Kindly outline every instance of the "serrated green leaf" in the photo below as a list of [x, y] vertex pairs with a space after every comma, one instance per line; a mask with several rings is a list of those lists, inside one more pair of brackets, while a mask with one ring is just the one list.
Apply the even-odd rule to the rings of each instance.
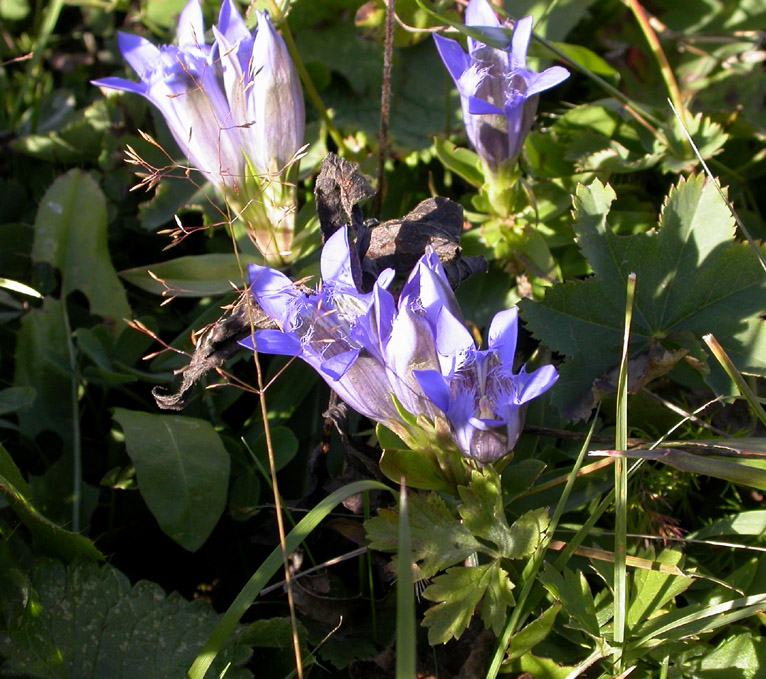
[[131, 310], [124, 290], [111, 262], [107, 246], [107, 223], [106, 200], [99, 186], [90, 175], [79, 170], [71, 170], [55, 181], [42, 197], [36, 218], [32, 259], [36, 262], [44, 262], [59, 269], [62, 279], [60, 298], [64, 298], [77, 289], [89, 299], [91, 313], [102, 316], [121, 326], [122, 319], [131, 316]]
[[566, 568], [560, 573], [551, 566], [547, 566], [539, 577], [542, 584], [555, 598], [563, 603], [565, 612], [569, 615], [578, 623], [580, 628], [595, 638], [599, 636], [600, 627], [596, 616], [595, 603], [586, 579], [581, 572], [574, 572]]
[[513, 660], [522, 656], [528, 653], [538, 644], [546, 638], [551, 631], [557, 616], [563, 607], [562, 603], [558, 602], [544, 611], [542, 615], [524, 627], [511, 638], [508, 654], [508, 660]]
[[[463, 561], [471, 554], [483, 548], [481, 544], [472, 534], [449, 510], [443, 499], [432, 493], [412, 493], [408, 496], [410, 529], [414, 558], [421, 570], [424, 578], [430, 577], [439, 571]], [[365, 526], [371, 548], [382, 551], [393, 552], [397, 551], [398, 515], [394, 510], [381, 509], [378, 516], [366, 522]]]
[[546, 507], [532, 510], [524, 514], [510, 526], [510, 542], [506, 552], [502, 555], [507, 558], [516, 559], [531, 556], [540, 544], [550, 523], [550, 518]]
[[187, 550], [195, 551], [203, 544], [218, 521], [225, 507], [230, 465], [230, 459], [218, 435], [209, 422], [193, 418], [171, 415], [157, 415], [117, 408], [114, 412], [114, 418], [124, 430], [127, 451], [136, 468], [139, 489], [150, 510], [166, 534]]
[[[629, 272], [637, 273], [637, 289], [631, 336], [631, 358], [644, 354], [674, 333], [689, 332], [696, 337], [712, 332], [742, 371], [766, 375], [766, 336], [761, 319], [766, 278], [750, 245], [733, 242], [734, 220], [715, 187], [702, 176], [693, 176], [671, 189], [661, 214], [659, 230], [626, 237], [616, 236], [607, 221], [610, 206], [616, 197], [613, 190], [597, 181], [587, 187], [579, 186], [575, 200], [577, 243], [597, 275], [584, 281], [571, 282], [549, 288], [542, 303], [522, 299], [520, 310], [535, 336], [552, 348], [567, 355], [553, 399], [568, 417], [585, 417], [597, 399], [592, 392], [595, 380], [608, 372], [619, 360], [624, 320], [625, 284]], [[663, 365], [665, 372], [673, 367], [673, 360]]]
[[[457, 508], [464, 524], [475, 536], [493, 542], [497, 547], [497, 552], [488, 554], [493, 557], [508, 556], [514, 549], [514, 537], [507, 523], [502, 496], [500, 477], [491, 465], [479, 470], [471, 471], [468, 487], [461, 486], [458, 490], [463, 503]], [[481, 551], [489, 553], [485, 546]]]
[[[127, 577], [111, 566], [80, 560], [67, 567], [51, 559], [42, 559], [36, 563], [32, 577], [33, 597], [21, 615], [14, 619], [0, 650], [5, 655], [4, 670], [45, 679], [114, 679], [140, 677], [144, 679], [163, 679], [182, 676], [207, 636], [215, 626], [218, 616], [207, 604], [199, 600], [188, 602], [175, 592], [169, 596], [157, 585], [142, 580], [132, 587]], [[216, 663], [216, 677], [228, 661], [245, 662], [249, 654], [247, 650], [236, 659], [229, 647]], [[251, 673], [235, 670], [235, 676], [248, 677]]]
[[429, 643], [433, 645], [459, 638], [471, 622], [475, 608], [481, 600], [488, 586], [492, 571], [497, 566], [493, 563], [474, 567], [452, 567], [447, 572], [433, 579], [432, 584], [423, 591], [423, 598], [437, 603], [426, 611], [422, 624], [429, 628], [428, 635]]
[[515, 598], [513, 594], [514, 585], [509, 578], [508, 573], [495, 562], [488, 573], [488, 581], [486, 591], [482, 601], [481, 615], [485, 628], [491, 628], [496, 636], [500, 635], [507, 621], [507, 609], [515, 604]]
[[[636, 569], [634, 576], [630, 602], [626, 616], [626, 626], [630, 629], [658, 614], [666, 604], [684, 591], [693, 583], [693, 578], [686, 576], [677, 576], [654, 570]], [[656, 562], [676, 566], [682, 562], [683, 556], [681, 552], [665, 548], [657, 557]], [[652, 551], [646, 558], [654, 560]]]

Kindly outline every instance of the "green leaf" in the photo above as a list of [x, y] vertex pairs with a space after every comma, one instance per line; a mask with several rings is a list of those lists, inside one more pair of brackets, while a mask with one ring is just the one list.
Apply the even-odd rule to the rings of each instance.
[[[427, 578], [450, 566], [463, 561], [471, 554], [484, 548], [469, 530], [454, 517], [443, 500], [435, 493], [411, 493], [408, 498], [410, 529], [414, 558], [422, 572], [422, 577]], [[398, 513], [389, 509], [380, 509], [377, 517], [366, 522], [365, 526], [371, 548], [388, 552], [397, 552]]]
[[[271, 427], [271, 442], [275, 460], [276, 471], [280, 471], [294, 458], [298, 451], [299, 443], [294, 433], [288, 428], [283, 426]], [[268, 453], [265, 434], [262, 426], [259, 422], [244, 436], [250, 447], [250, 451], [260, 460], [264, 468], [269, 468]], [[257, 435], [252, 436], [253, 432]]]
[[197, 297], [222, 294], [234, 292], [235, 287], [242, 287], [247, 278], [247, 263], [258, 263], [255, 257], [240, 256], [239, 261], [234, 254], [205, 254], [207, 255], [186, 256], [155, 264], [137, 267], [121, 271], [119, 276], [141, 289], [154, 294], [184, 297]]
[[689, 537], [700, 540], [720, 535], [753, 535], [760, 536], [766, 534], [766, 510], [752, 510], [738, 513], [711, 523], [695, 533], [691, 533]]
[[[655, 570], [636, 569], [632, 587], [631, 598], [626, 617], [626, 624], [628, 629], [632, 629], [637, 625], [657, 615], [665, 605], [688, 588], [694, 580], [687, 576], [677, 576]], [[680, 552], [665, 548], [656, 559], [656, 562], [676, 566], [682, 562], [683, 556]], [[647, 558], [654, 560], [653, 550]]]
[[[551, 41], [550, 44], [562, 52], [569, 59], [583, 68], [604, 77], [611, 78], [618, 77], [619, 73], [606, 61], [591, 50], [581, 45]], [[550, 57], [550, 52], [545, 46], [538, 46], [535, 42], [531, 47], [530, 52], [530, 56], [541, 56]]]
[[507, 505], [520, 495], [531, 489], [537, 480], [546, 468], [546, 464], [540, 460], [534, 459], [528, 459], [515, 462], [513, 462], [504, 468], [502, 474], [502, 482], [503, 501]]
[[556, 603], [545, 611], [541, 616], [524, 627], [511, 638], [508, 654], [508, 660], [512, 660], [520, 657], [530, 652], [534, 647], [545, 639], [550, 633], [557, 616], [564, 604]]
[[107, 224], [106, 201], [100, 188], [90, 175], [79, 170], [71, 170], [53, 183], [43, 196], [37, 213], [32, 258], [35, 262], [44, 262], [59, 269], [62, 279], [60, 299], [65, 299], [71, 292], [78, 290], [88, 297], [91, 313], [102, 316], [121, 326], [121, 320], [130, 316], [131, 312], [125, 293], [112, 265], [107, 246]]
[[393, 481], [398, 481], [404, 475], [408, 487], [424, 490], [430, 490], [451, 495], [454, 489], [454, 485], [443, 473], [438, 463], [433, 456], [425, 454], [418, 450], [385, 448], [381, 456], [380, 463], [380, 469], [386, 477]]
[[491, 628], [496, 636], [500, 635], [507, 621], [507, 609], [515, 604], [515, 598], [513, 594], [514, 585], [509, 578], [508, 573], [495, 562], [489, 572], [489, 579], [482, 603], [481, 615], [485, 628]]
[[108, 105], [105, 100], [99, 99], [84, 110], [80, 111], [71, 119], [64, 120], [65, 124], [57, 129], [49, 130], [44, 134], [35, 134], [22, 137], [11, 142], [12, 148], [16, 151], [47, 162], [58, 164], [78, 164], [96, 160], [103, 149], [102, 140], [111, 123]]
[[766, 664], [766, 640], [761, 635], [756, 636], [749, 632], [745, 632], [724, 639], [713, 651], [693, 663], [694, 677], [700, 679], [727, 679], [735, 676], [739, 679], [756, 679], [760, 677]]
[[552, 659], [534, 656], [533, 654], [529, 653], [512, 660], [503, 666], [503, 671], [508, 672], [513, 672], [526, 674], [537, 679], [565, 679], [568, 677], [577, 676], [582, 672], [580, 667], [559, 665]]
[[34, 387], [10, 387], [0, 391], [0, 415], [14, 412], [29, 407], [34, 401], [36, 394]]
[[202, 679], [206, 674], [211, 664], [225, 644], [241, 618], [252, 605], [259, 593], [276, 572], [283, 566], [284, 554], [290, 555], [337, 505], [352, 495], [369, 490], [381, 490], [385, 492], [392, 492], [390, 488], [378, 482], [368, 480], [354, 482], [335, 491], [311, 509], [285, 537], [285, 544], [276, 546], [266, 559], [254, 573], [224, 614], [187, 673], [188, 679]]
[[45, 552], [66, 561], [71, 561], [80, 556], [96, 560], [104, 560], [103, 555], [87, 537], [68, 531], [49, 520], [38, 511], [31, 501], [31, 491], [21, 475], [9, 453], [0, 444], [0, 493], [24, 525], [28, 528]]
[[28, 0], [6, 0], [2, 3], [0, 3], [0, 19], [8, 21], [19, 21], [24, 19], [29, 14], [30, 8]]
[[565, 612], [569, 615], [578, 623], [578, 627], [595, 638], [600, 634], [600, 626], [596, 616], [595, 603], [586, 579], [582, 572], [574, 572], [566, 568], [560, 573], [548, 564], [539, 577], [542, 584], [555, 598], [563, 603]]
[[512, 591], [513, 585], [508, 578], [507, 573], [495, 562], [473, 567], [456, 567], [448, 569], [446, 573], [435, 578], [422, 594], [423, 598], [438, 603], [426, 611], [422, 625], [429, 628], [428, 636], [430, 644], [445, 643], [453, 638], [458, 639], [468, 626], [474, 613], [474, 609], [487, 593], [484, 606], [490, 609], [482, 612], [485, 624], [491, 625], [497, 635], [505, 622], [506, 608], [514, 603]]
[[540, 544], [550, 523], [550, 519], [547, 508], [543, 507], [531, 510], [524, 514], [510, 526], [510, 534], [511, 540], [507, 550], [504, 554], [505, 558], [517, 559], [531, 556]]
[[[80, 560], [67, 567], [53, 560], [41, 559], [35, 566], [32, 578], [33, 595], [22, 615], [12, 619], [6, 638], [0, 637], [0, 651], [5, 655], [4, 670], [17, 674], [49, 679], [116, 679], [181, 677], [207, 636], [214, 629], [218, 616], [209, 605], [199, 600], [188, 602], [175, 592], [169, 596], [157, 585], [144, 580], [131, 587], [128, 578], [113, 567]], [[240, 665], [248, 659], [249, 651], [240, 652], [237, 658], [229, 647], [216, 664], [215, 677], [230, 660]], [[229, 676], [244, 678], [253, 675], [235, 669]]]
[[196, 551], [205, 541], [215, 526], [225, 507], [230, 465], [229, 455], [211, 424], [203, 420], [179, 416], [149, 414], [118, 408], [114, 412], [114, 418], [124, 430], [127, 451], [136, 468], [139, 489], [150, 510], [165, 533], [188, 551]]
[[467, 149], [458, 147], [447, 140], [436, 138], [433, 143], [437, 157], [445, 167], [461, 177], [474, 187], [480, 188], [485, 182], [483, 166], [480, 157], [474, 152]]
[[[733, 242], [734, 220], [715, 187], [702, 176], [693, 176], [671, 189], [660, 217], [660, 229], [623, 238], [615, 234], [607, 222], [610, 205], [617, 198], [613, 190], [597, 181], [587, 187], [579, 186], [575, 200], [575, 228], [580, 248], [596, 275], [584, 281], [570, 282], [549, 288], [542, 304], [523, 299], [520, 305], [523, 316], [537, 338], [568, 357], [560, 371], [561, 378], [554, 393], [554, 400], [567, 417], [581, 418], [587, 416], [600, 394], [594, 391], [594, 381], [608, 373], [619, 361], [624, 320], [625, 284], [629, 272], [637, 273], [637, 288], [630, 347], [631, 357], [650, 356], [650, 350], [664, 351], [661, 342], [672, 342], [674, 334], [690, 333], [696, 337], [712, 332], [742, 371], [766, 375], [766, 332], [760, 319], [766, 278], [749, 244]], [[684, 352], [670, 353], [670, 359], [649, 364], [645, 371], [633, 376], [632, 387], [671, 369]]]
[[64, 441], [70, 441], [72, 436], [73, 395], [70, 374], [70, 359], [67, 348], [66, 323], [64, 305], [55, 298], [47, 297], [39, 309], [32, 309], [22, 318], [17, 340], [14, 384], [18, 388], [34, 390], [35, 396], [32, 407], [19, 411], [18, 418], [21, 431], [31, 439], [44, 430], [50, 430], [59, 434]]
[[[465, 526], [477, 537], [490, 541], [496, 545], [498, 551], [489, 555], [493, 557], [508, 556], [519, 551], [514, 544], [514, 536], [507, 523], [501, 489], [501, 479], [491, 465], [479, 470], [471, 471], [468, 487], [462, 486], [458, 488], [462, 503], [458, 510]], [[480, 550], [486, 553], [487, 548]]]

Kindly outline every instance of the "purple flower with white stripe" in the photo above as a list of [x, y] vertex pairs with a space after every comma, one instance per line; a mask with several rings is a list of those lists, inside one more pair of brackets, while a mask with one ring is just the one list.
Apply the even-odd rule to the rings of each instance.
[[[495, 173], [515, 165], [535, 117], [539, 94], [559, 84], [570, 75], [564, 67], [554, 66], [540, 73], [528, 71], [526, 67], [527, 53], [532, 32], [533, 18], [529, 16], [516, 22], [510, 46], [504, 50], [491, 47], [469, 37], [467, 55], [456, 41], [434, 35], [438, 50], [459, 91], [467, 135], [471, 143], [490, 171]], [[466, 26], [499, 29], [501, 25], [487, 0], [470, 0], [465, 15]]]
[[[394, 271], [388, 268], [379, 277], [372, 292], [365, 294], [359, 292], [353, 271], [347, 229], [342, 227], [326, 242], [321, 255], [321, 284], [316, 292], [306, 292], [282, 273], [271, 268], [254, 265], [249, 266], [251, 292], [263, 311], [278, 323], [282, 330], [261, 330], [254, 333], [255, 345], [259, 352], [299, 357], [311, 365], [343, 401], [366, 417], [379, 422], [401, 421], [390, 395], [393, 390], [389, 382], [389, 372], [383, 362], [378, 335], [380, 318], [372, 305], [394, 278]], [[249, 337], [240, 344], [253, 350], [253, 339]]]
[[516, 347], [518, 330], [517, 309], [513, 308], [497, 314], [490, 325], [487, 350], [478, 350], [470, 333], [460, 321], [445, 307], [438, 315], [435, 332], [441, 370], [416, 371], [416, 377], [425, 394], [445, 413], [450, 424], [455, 442], [463, 455], [484, 464], [499, 460], [512, 450], [521, 432], [523, 406], [552, 387], [558, 378], [557, 370], [549, 364], [529, 374], [524, 367], [516, 376], [512, 370]]
[[223, 188], [238, 190], [244, 186], [249, 175], [248, 161], [258, 175], [277, 173], [290, 162], [304, 141], [304, 102], [298, 76], [284, 42], [272, 26], [268, 14], [259, 12], [257, 31], [251, 34], [232, 0], [223, 0], [217, 26], [213, 27], [214, 43], [206, 46], [204, 21], [200, 0], [190, 0], [180, 15], [177, 34], [178, 45], [156, 46], [141, 36], [119, 33], [118, 42], [124, 58], [140, 78], [140, 83], [110, 76], [93, 82], [98, 86], [142, 95], [160, 110], [180, 148], [193, 166], [209, 180]]

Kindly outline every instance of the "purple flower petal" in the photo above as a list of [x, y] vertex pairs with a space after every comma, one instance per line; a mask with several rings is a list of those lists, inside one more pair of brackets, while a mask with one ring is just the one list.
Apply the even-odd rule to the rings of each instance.
[[320, 370], [334, 380], [339, 380], [345, 375], [357, 359], [361, 351], [360, 349], [355, 349], [335, 356], [322, 363]]
[[513, 33], [511, 45], [512, 68], [526, 70], [526, 66], [527, 54], [532, 33], [533, 25], [533, 16], [528, 16], [516, 22]]
[[560, 66], [553, 66], [540, 73], [531, 73], [528, 83], [527, 96], [533, 96], [549, 89], [559, 84], [568, 78], [570, 74], [566, 69]]
[[[255, 333], [255, 342], [259, 352], [271, 354], [291, 356], [300, 356], [302, 352], [302, 344], [297, 338], [290, 334], [282, 332], [278, 330], [260, 330]], [[252, 348], [252, 340], [247, 338], [240, 343], [248, 348]]]
[[519, 390], [516, 400], [519, 405], [529, 402], [551, 388], [560, 377], [553, 365], [546, 365], [529, 374], [523, 372], [514, 378]]
[[353, 290], [357, 290], [353, 275], [347, 227], [341, 227], [327, 241], [322, 249], [320, 267], [322, 279], [325, 283], [330, 282], [342, 288]]
[[450, 373], [456, 369], [462, 358], [470, 352], [476, 350], [472, 335], [460, 320], [456, 318], [448, 309], [443, 308], [438, 317], [436, 328], [436, 344], [443, 372]]
[[465, 15], [465, 24], [468, 26], [483, 26], [500, 27], [500, 24], [494, 11], [487, 0], [470, 0]]
[[514, 307], [510, 309], [502, 311], [495, 315], [490, 325], [488, 336], [488, 348], [497, 353], [502, 363], [512, 367], [514, 361], [518, 334], [518, 309]]
[[302, 296], [290, 279], [279, 271], [266, 267], [250, 264], [248, 268], [251, 291], [257, 302], [264, 312], [279, 323], [284, 328], [289, 316], [292, 302], [297, 298]]
[[427, 397], [441, 410], [446, 413], [450, 407], [451, 393], [443, 375], [439, 372], [434, 370], [427, 370], [423, 371], [417, 370], [413, 372], [418, 383]]
[[457, 83], [463, 73], [470, 67], [471, 61], [469, 57], [463, 50], [459, 43], [454, 40], [445, 38], [435, 33], [434, 38], [440, 55], [452, 78]]
[[219, 14], [218, 25], [218, 29], [225, 37], [229, 43], [246, 42], [252, 40], [252, 35], [245, 22], [242, 18], [233, 0], [223, 0]]
[[160, 50], [153, 44], [149, 41], [142, 37], [125, 33], [118, 32], [118, 45], [123, 57], [135, 72], [144, 80], [145, 75], [152, 72], [157, 66], [161, 58]]
[[504, 111], [496, 106], [482, 99], [472, 96], [467, 97], [468, 105], [468, 110], [471, 115], [504, 115]]
[[146, 87], [142, 82], [136, 83], [121, 78], [113, 77], [108, 77], [97, 80], [91, 81], [91, 84], [102, 87], [119, 90], [146, 96]]
[[204, 35], [205, 31], [203, 14], [201, 5], [199, 0], [190, 0], [181, 13], [178, 24], [177, 35], [178, 45], [182, 48], [191, 47], [198, 47], [205, 44], [205, 39]]

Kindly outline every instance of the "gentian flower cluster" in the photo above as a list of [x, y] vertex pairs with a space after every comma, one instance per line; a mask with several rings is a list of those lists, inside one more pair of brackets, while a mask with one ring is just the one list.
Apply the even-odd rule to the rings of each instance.
[[[535, 117], [539, 94], [559, 84], [570, 75], [564, 67], [555, 66], [538, 73], [527, 70], [526, 61], [532, 30], [533, 18], [529, 16], [516, 22], [510, 46], [505, 49], [497, 49], [469, 37], [467, 55], [456, 41], [434, 35], [438, 50], [460, 94], [464, 122], [468, 138], [490, 172], [496, 174], [513, 167], [518, 159]], [[501, 28], [501, 24], [487, 0], [470, 0], [465, 15], [466, 26], [472, 27]]]
[[[280, 176], [303, 144], [305, 120], [303, 96], [297, 73], [284, 42], [272, 25], [267, 13], [258, 13], [258, 25], [254, 34], [248, 29], [233, 0], [223, 0], [217, 25], [212, 28], [213, 45], [206, 45], [203, 13], [199, 0], [190, 0], [180, 15], [177, 34], [177, 45], [156, 46], [141, 36], [119, 33], [118, 42], [122, 55], [140, 78], [140, 83], [110, 76], [93, 82], [97, 86], [139, 94], [151, 102], [162, 114], [176, 142], [193, 167], [221, 190], [239, 212], [250, 202], [266, 200], [263, 189], [270, 183], [279, 183]], [[290, 245], [275, 237], [275, 232], [287, 230], [291, 239], [293, 225], [249, 224], [255, 231], [256, 246], [267, 256]], [[256, 219], [278, 221], [294, 207], [294, 197], [287, 191], [278, 196], [277, 204]]]
[[517, 332], [516, 309], [500, 312], [490, 325], [488, 349], [479, 351], [461, 320], [459, 306], [436, 254], [431, 250], [418, 261], [396, 300], [388, 289], [395, 274], [389, 269], [380, 274], [371, 293], [362, 293], [358, 289], [346, 227], [327, 240], [321, 259], [322, 282], [317, 291], [305, 291], [280, 272], [253, 264], [250, 268], [251, 291], [258, 305], [279, 324], [281, 330], [259, 330], [242, 345], [262, 352], [300, 357], [315, 368], [328, 385], [351, 407], [372, 420], [388, 425], [408, 426], [400, 408], [417, 417], [447, 420], [454, 443], [464, 456], [488, 464], [510, 453], [521, 432], [521, 409], [527, 402], [549, 389], [558, 378], [554, 366], [545, 366], [530, 374], [512, 372]]

